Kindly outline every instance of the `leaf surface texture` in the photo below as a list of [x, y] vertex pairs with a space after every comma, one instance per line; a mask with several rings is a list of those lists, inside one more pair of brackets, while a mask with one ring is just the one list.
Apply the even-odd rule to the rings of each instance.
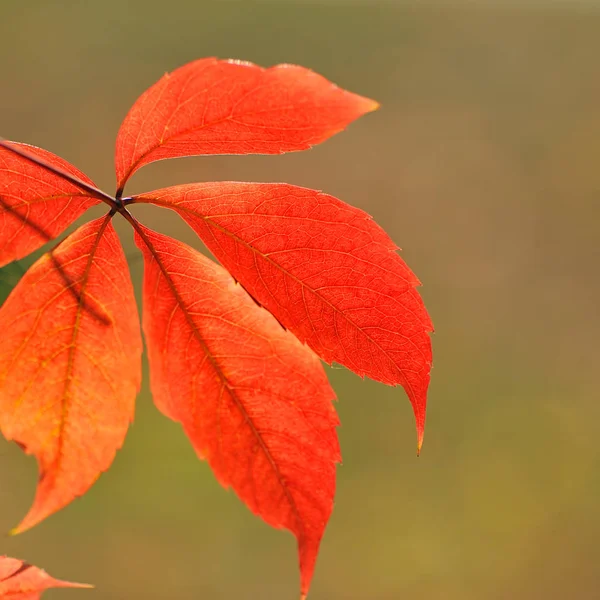
[[[61, 233], [90, 207], [98, 203], [98, 200], [65, 179], [26, 159], [0, 147], [0, 267], [26, 256], [57, 236]], [[47, 162], [92, 185], [92, 181], [66, 161], [47, 151], [29, 145], [12, 143], [16, 148], [21, 148]]]
[[332, 402], [334, 396], [320, 362], [314, 353], [281, 327], [269, 313], [258, 306], [224, 269], [188, 246], [143, 227], [136, 240], [145, 257], [143, 326], [148, 349], [153, 397], [158, 407], [171, 418], [181, 423], [198, 454], [207, 459], [220, 482], [233, 488], [250, 509], [272, 525], [292, 530], [298, 541], [303, 592], [307, 593], [320, 541], [332, 509], [335, 486], [335, 464], [340, 458], [336, 429], [338, 421]]
[[139, 168], [153, 161], [184, 156], [220, 154], [277, 154], [308, 149], [337, 133], [358, 117], [379, 107], [376, 102], [339, 88], [320, 75], [303, 67], [292, 65], [281, 65], [265, 68], [246, 62], [207, 58], [190, 63], [165, 76], [150, 88], [137, 100], [124, 120], [117, 137], [115, 162], [118, 186], [121, 190], [127, 179]]
[[324, 361], [340, 363], [358, 374], [392, 385], [401, 384], [407, 392], [415, 413], [420, 445], [424, 429], [427, 391], [431, 364], [430, 320], [416, 287], [420, 282], [397, 253], [397, 247], [383, 230], [365, 213], [325, 193], [286, 184], [220, 182], [177, 186], [135, 197], [137, 202], [149, 202], [176, 210], [197, 233], [215, 256], [261, 305], [268, 309], [282, 324], [310, 346]]
[[108, 216], [85, 224], [61, 243], [53, 252], [45, 254], [28, 270], [0, 310], [0, 428], [6, 439], [16, 441], [26, 452], [37, 457], [40, 475], [33, 507], [15, 531], [28, 529], [85, 492], [110, 465], [123, 440], [134, 413], [134, 404], [141, 380], [141, 340], [134, 296], [126, 261], [118, 238]]

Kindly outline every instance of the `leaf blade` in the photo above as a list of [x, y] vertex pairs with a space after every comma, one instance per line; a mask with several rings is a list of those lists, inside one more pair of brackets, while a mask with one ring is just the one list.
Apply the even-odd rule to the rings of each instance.
[[220, 482], [227, 487], [231, 486], [252, 511], [274, 526], [289, 529], [298, 539], [303, 594], [307, 593], [322, 535], [332, 510], [335, 487], [335, 463], [341, 459], [335, 429], [339, 422], [331, 402], [334, 396], [321, 365], [316, 356], [255, 303], [222, 268], [189, 247], [142, 227], [142, 237], [136, 234], [136, 242], [145, 256], [143, 325], [148, 351], [153, 397], [160, 410], [174, 420], [180, 422], [199, 455], [207, 459]]
[[[99, 202], [98, 198], [83, 190], [59, 176], [0, 146], [0, 267], [11, 262], [23, 258], [60, 234], [89, 208]], [[81, 172], [63, 159], [43, 149], [19, 143], [10, 143], [17, 148], [22, 149], [46, 162], [59, 168], [93, 186], [93, 182]]]
[[337, 133], [358, 117], [379, 107], [376, 102], [338, 88], [321, 76], [305, 68], [293, 65], [279, 65], [265, 69], [251, 63], [208, 58], [191, 62], [168, 74], [147, 90], [135, 103], [123, 122], [117, 138], [115, 159], [118, 187], [121, 191], [126, 181], [136, 170], [152, 161], [184, 156], [211, 154], [277, 154], [308, 149]]
[[135, 202], [147, 202], [175, 210], [194, 230], [217, 258], [254, 298], [302, 341], [306, 343], [327, 363], [338, 362], [356, 373], [390, 385], [403, 385], [415, 412], [419, 450], [422, 443], [431, 363], [431, 321], [416, 288], [421, 283], [396, 252], [397, 247], [382, 229], [365, 213], [327, 194], [287, 184], [264, 184], [228, 182], [176, 186], [136, 196]]
[[84, 493], [111, 463], [133, 417], [134, 401], [141, 382], [141, 339], [134, 296], [125, 258], [108, 214], [79, 228], [53, 251], [41, 257], [27, 272], [0, 309], [0, 327], [5, 333], [0, 340], [0, 429], [7, 440], [15, 440], [28, 453], [37, 457], [40, 475], [33, 505], [14, 533], [28, 529]]
[[74, 583], [56, 579], [50, 576], [44, 571], [23, 561], [5, 556], [0, 556], [0, 598], [15, 600], [38, 600], [43, 592], [51, 588], [90, 588], [94, 586], [84, 584]]

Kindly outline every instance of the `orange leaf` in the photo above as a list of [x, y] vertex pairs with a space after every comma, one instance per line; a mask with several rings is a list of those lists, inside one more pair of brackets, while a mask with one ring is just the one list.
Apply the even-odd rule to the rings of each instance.
[[154, 401], [164, 413], [180, 423], [200, 456], [206, 457], [220, 482], [233, 488], [250, 509], [275, 527], [283, 527], [293, 532], [298, 541], [303, 595], [307, 593], [322, 535], [332, 510], [335, 485], [335, 464], [340, 458], [336, 429], [338, 420], [331, 401], [334, 397], [321, 364], [315, 355], [254, 302], [226, 271], [190, 247], [138, 225], [136, 240], [145, 257], [143, 324], [148, 350]]
[[129, 424], [133, 417], [135, 396], [140, 387], [142, 346], [135, 301], [125, 258], [117, 236], [110, 222], [110, 215], [83, 225], [55, 249], [41, 257], [27, 272], [0, 309], [0, 428], [6, 439], [16, 441], [27, 453], [37, 456], [40, 474], [36, 496], [32, 509], [14, 532], [19, 532], [29, 528], [85, 492], [111, 463], [117, 450], [122, 444]]
[[22, 561], [4, 556], [0, 556], [0, 600], [38, 600], [44, 591], [51, 588], [90, 588], [90, 585], [74, 583], [54, 579], [44, 571]]
[[216, 257], [256, 300], [328, 363], [336, 361], [358, 374], [392, 385], [401, 384], [407, 392], [415, 413], [419, 448], [422, 442], [432, 355], [429, 333], [432, 329], [431, 321], [416, 288], [420, 282], [397, 253], [397, 247], [383, 230], [365, 213], [327, 194], [286, 184], [266, 184], [220, 182], [176, 186], [134, 197], [136, 202], [148, 202], [176, 210], [198, 234]]
[[193, 155], [226, 154], [275, 154], [308, 149], [344, 129], [348, 124], [362, 115], [379, 107], [376, 102], [341, 89], [309, 69], [293, 65], [279, 65], [266, 69], [247, 62], [221, 60], [206, 58], [189, 63], [166, 75], [149, 89], [137, 100], [124, 120], [117, 138], [115, 163], [119, 191], [123, 188], [127, 179], [140, 167], [157, 160]]
[[[60, 234], [86, 210], [100, 201], [61, 176], [0, 146], [0, 241], [0, 267], [13, 261], [23, 258]], [[69, 163], [48, 151], [24, 144], [10, 143], [16, 148], [27, 152], [93, 186], [93, 182]]]

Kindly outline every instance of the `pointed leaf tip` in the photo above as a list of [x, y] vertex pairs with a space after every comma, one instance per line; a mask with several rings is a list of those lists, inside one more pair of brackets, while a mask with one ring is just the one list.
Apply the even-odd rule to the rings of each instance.
[[421, 452], [422, 447], [424, 438], [425, 415], [420, 413], [415, 410], [416, 423], [417, 435], [417, 457], [419, 457]]
[[379, 110], [381, 108], [381, 104], [380, 103], [376, 101], [371, 99], [365, 98], [366, 101], [365, 106], [365, 113], [372, 112]]

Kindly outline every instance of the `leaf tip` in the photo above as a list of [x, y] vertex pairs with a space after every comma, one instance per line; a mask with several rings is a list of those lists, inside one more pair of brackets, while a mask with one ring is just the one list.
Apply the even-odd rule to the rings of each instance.
[[68, 586], [71, 587], [81, 589], [94, 589], [95, 586], [93, 584], [79, 583], [73, 583]]
[[417, 434], [418, 439], [417, 442], [417, 457], [419, 457], [421, 452], [421, 449], [423, 444], [424, 432], [424, 428], [419, 428]]
[[10, 530], [9, 535], [14, 536], [19, 535], [31, 529], [37, 525], [56, 510], [47, 512], [44, 512], [44, 508], [40, 509], [37, 498], [33, 505], [25, 516], [17, 526]]
[[367, 99], [366, 112], [373, 112], [377, 110], [381, 107], [380, 103], [376, 101], [371, 99]]
[[23, 523], [20, 524], [13, 528], [8, 532], [8, 536], [13, 537], [22, 534], [22, 533], [30, 528], [30, 526], [23, 526]]
[[10, 530], [8, 534], [10, 537], [19, 535], [32, 528], [43, 519], [39, 519], [32, 518], [32, 512], [31, 510], [18, 525]]
[[8, 536], [13, 537], [21, 534], [33, 528], [39, 521], [30, 521], [29, 514], [23, 521], [13, 528], [8, 532]]
[[38, 521], [32, 521], [30, 518], [30, 514], [28, 514], [20, 523], [9, 531], [8, 535], [12, 537], [19, 535], [32, 528]]
[[356, 107], [358, 111], [358, 116], [362, 116], [369, 113], [373, 112], [377, 110], [381, 107], [380, 103], [370, 98], [362, 96], [357, 96], [358, 100]]

